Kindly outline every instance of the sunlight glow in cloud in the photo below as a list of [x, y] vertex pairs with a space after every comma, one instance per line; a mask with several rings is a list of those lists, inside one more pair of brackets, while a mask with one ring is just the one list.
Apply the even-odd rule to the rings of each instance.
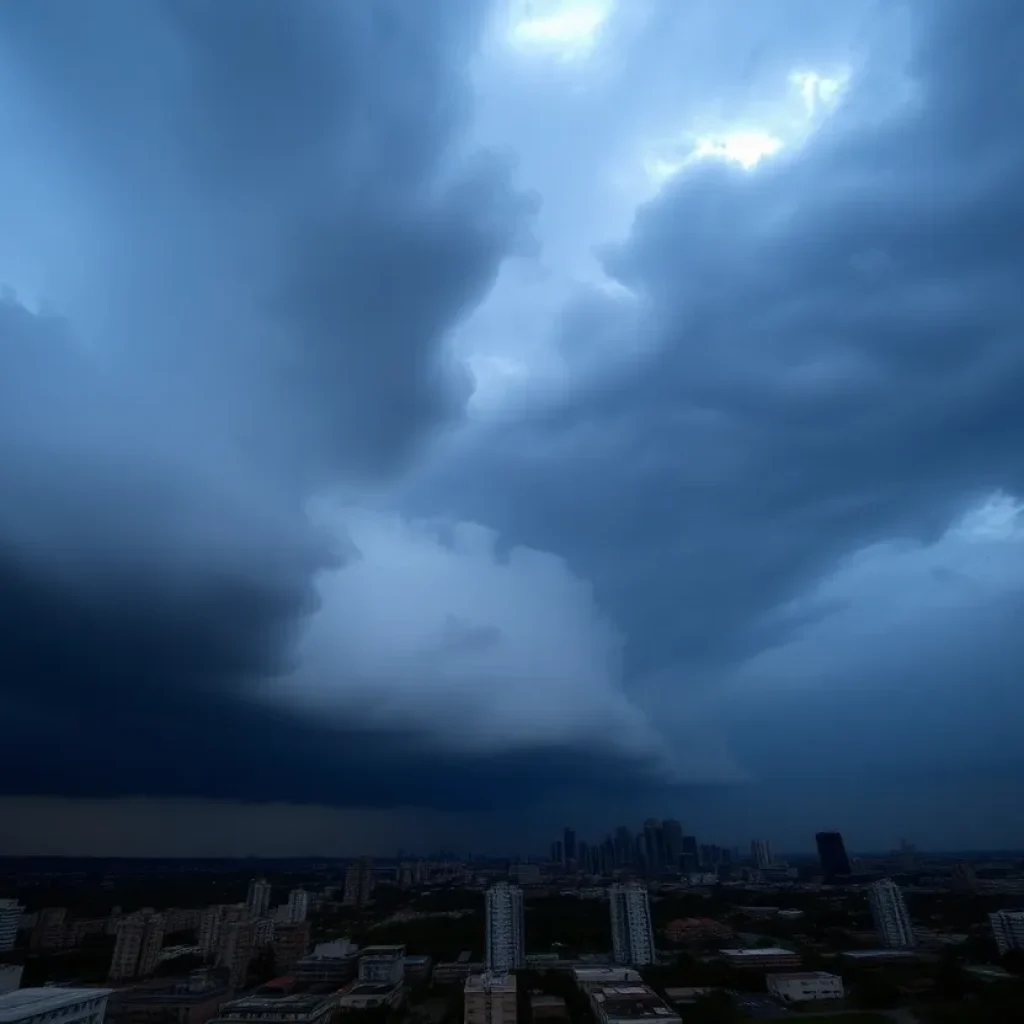
[[612, 12], [612, 0], [520, 0], [513, 5], [509, 38], [512, 46], [521, 51], [539, 51], [552, 54], [563, 60], [571, 60], [586, 56], [594, 48], [602, 28]]
[[672, 178], [699, 161], [711, 159], [733, 163], [749, 171], [784, 149], [803, 144], [821, 121], [835, 110], [848, 84], [849, 74], [845, 71], [829, 76], [811, 70], [800, 70], [789, 74], [786, 94], [779, 99], [774, 115], [760, 126], [728, 127], [714, 131], [692, 132], [658, 147], [644, 158], [644, 168], [649, 185], [656, 191]]

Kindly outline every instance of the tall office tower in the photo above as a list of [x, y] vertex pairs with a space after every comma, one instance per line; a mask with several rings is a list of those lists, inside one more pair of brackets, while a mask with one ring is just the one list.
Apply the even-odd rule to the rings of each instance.
[[841, 834], [837, 832], [817, 832], [816, 837], [816, 843], [820, 861], [825, 876], [846, 875], [852, 874], [850, 863]]
[[257, 917], [266, 916], [269, 908], [271, 895], [271, 885], [264, 879], [252, 879], [249, 885], [246, 906], [251, 915]]
[[308, 913], [310, 896], [308, 892], [300, 889], [295, 889], [290, 891], [284, 914], [285, 923], [300, 923], [306, 921]]
[[755, 839], [751, 841], [751, 859], [758, 869], [766, 869], [771, 867], [773, 862], [770, 841], [762, 839]]
[[560, 864], [564, 863], [564, 857], [563, 844], [561, 840], [556, 840], [551, 847], [551, 861], [556, 864]]
[[564, 863], [568, 863], [577, 859], [576, 836], [574, 829], [566, 827], [563, 833], [563, 847]]
[[579, 868], [585, 872], [589, 870], [590, 865], [589, 861], [590, 847], [587, 841], [579, 840], [577, 844], [576, 858]]
[[147, 977], [154, 972], [163, 941], [165, 926], [164, 916], [149, 909], [124, 917], [118, 923], [117, 936], [108, 977], [112, 980], [121, 980], [139, 977]]
[[517, 1024], [517, 976], [504, 973], [487, 972], [482, 974], [469, 975], [466, 979], [464, 993], [464, 1024]]
[[891, 879], [883, 879], [869, 886], [868, 893], [869, 904], [875, 925], [883, 944], [887, 948], [905, 948], [915, 946], [917, 941], [901, 890]]
[[650, 872], [655, 872], [663, 866], [663, 843], [660, 820], [648, 819], [644, 824], [643, 834], [644, 846], [644, 857], [647, 868]]
[[1003, 910], [989, 914], [989, 918], [997, 948], [1001, 956], [1012, 950], [1024, 950], [1024, 910]]
[[615, 867], [629, 867], [633, 860], [633, 840], [629, 828], [620, 825], [616, 828], [614, 840], [615, 852]]
[[673, 871], [678, 871], [681, 866], [681, 859], [683, 851], [683, 837], [682, 824], [677, 820], [669, 819], [662, 822], [661, 829], [664, 849], [665, 865]]
[[699, 863], [702, 868], [710, 868], [717, 867], [721, 860], [722, 849], [716, 844], [701, 844], [699, 847]]
[[364, 856], [352, 861], [349, 865], [346, 874], [343, 904], [350, 906], [364, 906], [368, 901], [373, 889], [374, 878], [371, 858]]
[[609, 889], [610, 912], [614, 959], [619, 965], [651, 965], [655, 958], [654, 936], [650, 912], [648, 892], [645, 886], [637, 883], [611, 885]]
[[696, 871], [699, 865], [698, 843], [697, 837], [690, 835], [684, 835], [682, 841], [682, 864], [683, 870], [691, 872]]
[[501, 882], [488, 889], [486, 895], [486, 962], [488, 971], [505, 972], [523, 967], [525, 960], [525, 928], [522, 890], [516, 886]]
[[602, 875], [609, 876], [613, 874], [616, 866], [617, 858], [617, 854], [614, 839], [609, 836], [603, 842], [600, 849], [600, 872]]
[[24, 908], [14, 899], [0, 899], [0, 952], [6, 952], [14, 949], [22, 915]]

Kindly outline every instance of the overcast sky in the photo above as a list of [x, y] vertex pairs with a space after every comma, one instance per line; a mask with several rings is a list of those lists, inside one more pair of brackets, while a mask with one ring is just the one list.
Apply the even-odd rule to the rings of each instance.
[[704, 840], [809, 850], [816, 829], [841, 829], [852, 849], [985, 848], [1023, 845], [1024, 613], [1024, 79], [1021, 0], [301, 0], [5, 0], [0, 10], [0, 508], [0, 853], [350, 854], [446, 845], [498, 852], [541, 848], [563, 823], [594, 837], [650, 815], [676, 817]]

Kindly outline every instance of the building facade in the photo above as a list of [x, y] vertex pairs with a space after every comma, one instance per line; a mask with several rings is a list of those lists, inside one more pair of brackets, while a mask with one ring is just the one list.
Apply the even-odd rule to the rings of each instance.
[[769, 974], [766, 979], [768, 992], [785, 1002], [805, 1002], [836, 999], [841, 999], [845, 996], [842, 978], [824, 971], [808, 971], [791, 973]]
[[467, 977], [464, 993], [464, 1024], [516, 1024], [517, 1016], [517, 995], [516, 976], [508, 973], [485, 972]]
[[648, 891], [645, 886], [635, 883], [612, 885], [609, 889], [609, 897], [613, 950], [613, 957], [617, 963], [627, 965], [646, 965], [654, 963], [655, 957], [654, 936], [650, 912]]
[[841, 833], [837, 832], [817, 832], [816, 837], [816, 844], [823, 873], [827, 876], [848, 875], [852, 873], [850, 862]]
[[1002, 910], [989, 915], [994, 938], [1000, 955], [1004, 955], [1011, 950], [1024, 950], [1024, 910]]
[[486, 894], [486, 961], [489, 972], [503, 973], [523, 967], [525, 960], [525, 932], [524, 909], [522, 890], [517, 886], [502, 882], [491, 887]]
[[14, 949], [21, 920], [24, 909], [15, 899], [1, 899], [0, 904], [0, 952], [6, 952]]
[[20, 989], [0, 996], [0, 1023], [5, 1024], [49, 1024], [55, 1020], [63, 1024], [103, 1024], [110, 990], [97, 988], [67, 988], [54, 986], [50, 987]]
[[765, 839], [755, 839], [751, 841], [751, 859], [756, 867], [763, 870], [772, 867], [773, 861], [770, 842]]
[[875, 926], [884, 947], [888, 949], [910, 948], [917, 945], [917, 941], [901, 889], [890, 879], [883, 879], [872, 884], [868, 890], [868, 900]]
[[144, 978], [153, 974], [163, 942], [165, 927], [164, 916], [148, 909], [121, 918], [117, 925], [116, 940], [108, 976], [110, 980], [126, 980], [138, 977]]
[[350, 863], [347, 869], [346, 874], [343, 904], [350, 906], [361, 906], [367, 903], [372, 893], [374, 880], [372, 860], [368, 857], [360, 857]]
[[269, 910], [272, 888], [269, 882], [265, 879], [251, 879], [246, 900], [246, 907], [251, 915], [257, 917], [266, 916]]

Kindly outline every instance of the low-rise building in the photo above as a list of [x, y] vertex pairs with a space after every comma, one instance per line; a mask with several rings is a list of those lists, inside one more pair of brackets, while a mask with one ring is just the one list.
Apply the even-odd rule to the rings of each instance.
[[785, 1002], [804, 1002], [834, 999], [842, 999], [844, 995], [843, 981], [839, 976], [822, 971], [799, 972], [772, 974], [767, 975], [767, 986], [770, 993]]
[[432, 982], [440, 985], [461, 983], [471, 976], [485, 972], [487, 966], [481, 961], [460, 960], [454, 961], [442, 962], [435, 965], [432, 974]]
[[359, 954], [358, 981], [365, 984], [384, 984], [389, 985], [400, 984], [404, 977], [406, 948], [404, 944], [386, 945], [366, 946]]
[[516, 1024], [517, 1016], [517, 993], [516, 976], [508, 973], [490, 971], [467, 977], [464, 994], [464, 1024]]
[[640, 973], [631, 968], [616, 966], [595, 966], [591, 967], [578, 967], [573, 970], [574, 979], [578, 987], [585, 992], [592, 987], [605, 985], [628, 984], [640, 983], [642, 979]]
[[338, 1008], [340, 998], [339, 993], [320, 994], [314, 993], [286, 994], [258, 993], [223, 1004], [217, 1016], [213, 1018], [211, 1024], [236, 1024], [243, 1021], [258, 1021], [262, 1024], [326, 1024]]
[[0, 995], [0, 1024], [48, 1024], [59, 1019], [60, 1024], [103, 1024], [108, 998], [111, 990], [99, 988], [65, 988], [54, 986], [21, 989]]
[[654, 1021], [663, 1024], [681, 1024], [681, 1017], [666, 1005], [650, 987], [640, 981], [616, 984], [592, 985], [586, 989], [588, 998], [598, 1024], [649, 1024]]
[[401, 983], [377, 983], [356, 981], [345, 989], [338, 1002], [339, 1009], [343, 1011], [394, 1008], [401, 1003], [403, 996], [403, 988]]
[[403, 965], [403, 979], [406, 984], [413, 985], [423, 984], [429, 980], [432, 963], [432, 957], [425, 955], [405, 955]]
[[800, 955], [794, 951], [779, 947], [767, 947], [763, 948], [722, 949], [719, 953], [730, 967], [742, 969], [765, 970], [787, 967], [796, 967], [801, 965], [802, 959]]
[[132, 988], [113, 992], [108, 1003], [107, 1014], [108, 1024], [205, 1024], [217, 1015], [221, 1004], [230, 996], [230, 990], [223, 979], [207, 969], [192, 971], [187, 980], [162, 985]]
[[336, 988], [342, 988], [356, 977], [359, 954], [358, 945], [345, 938], [340, 938], [329, 942], [316, 944], [312, 952], [301, 958], [291, 967], [290, 972], [297, 982], [309, 984], [314, 983], [330, 984]]

